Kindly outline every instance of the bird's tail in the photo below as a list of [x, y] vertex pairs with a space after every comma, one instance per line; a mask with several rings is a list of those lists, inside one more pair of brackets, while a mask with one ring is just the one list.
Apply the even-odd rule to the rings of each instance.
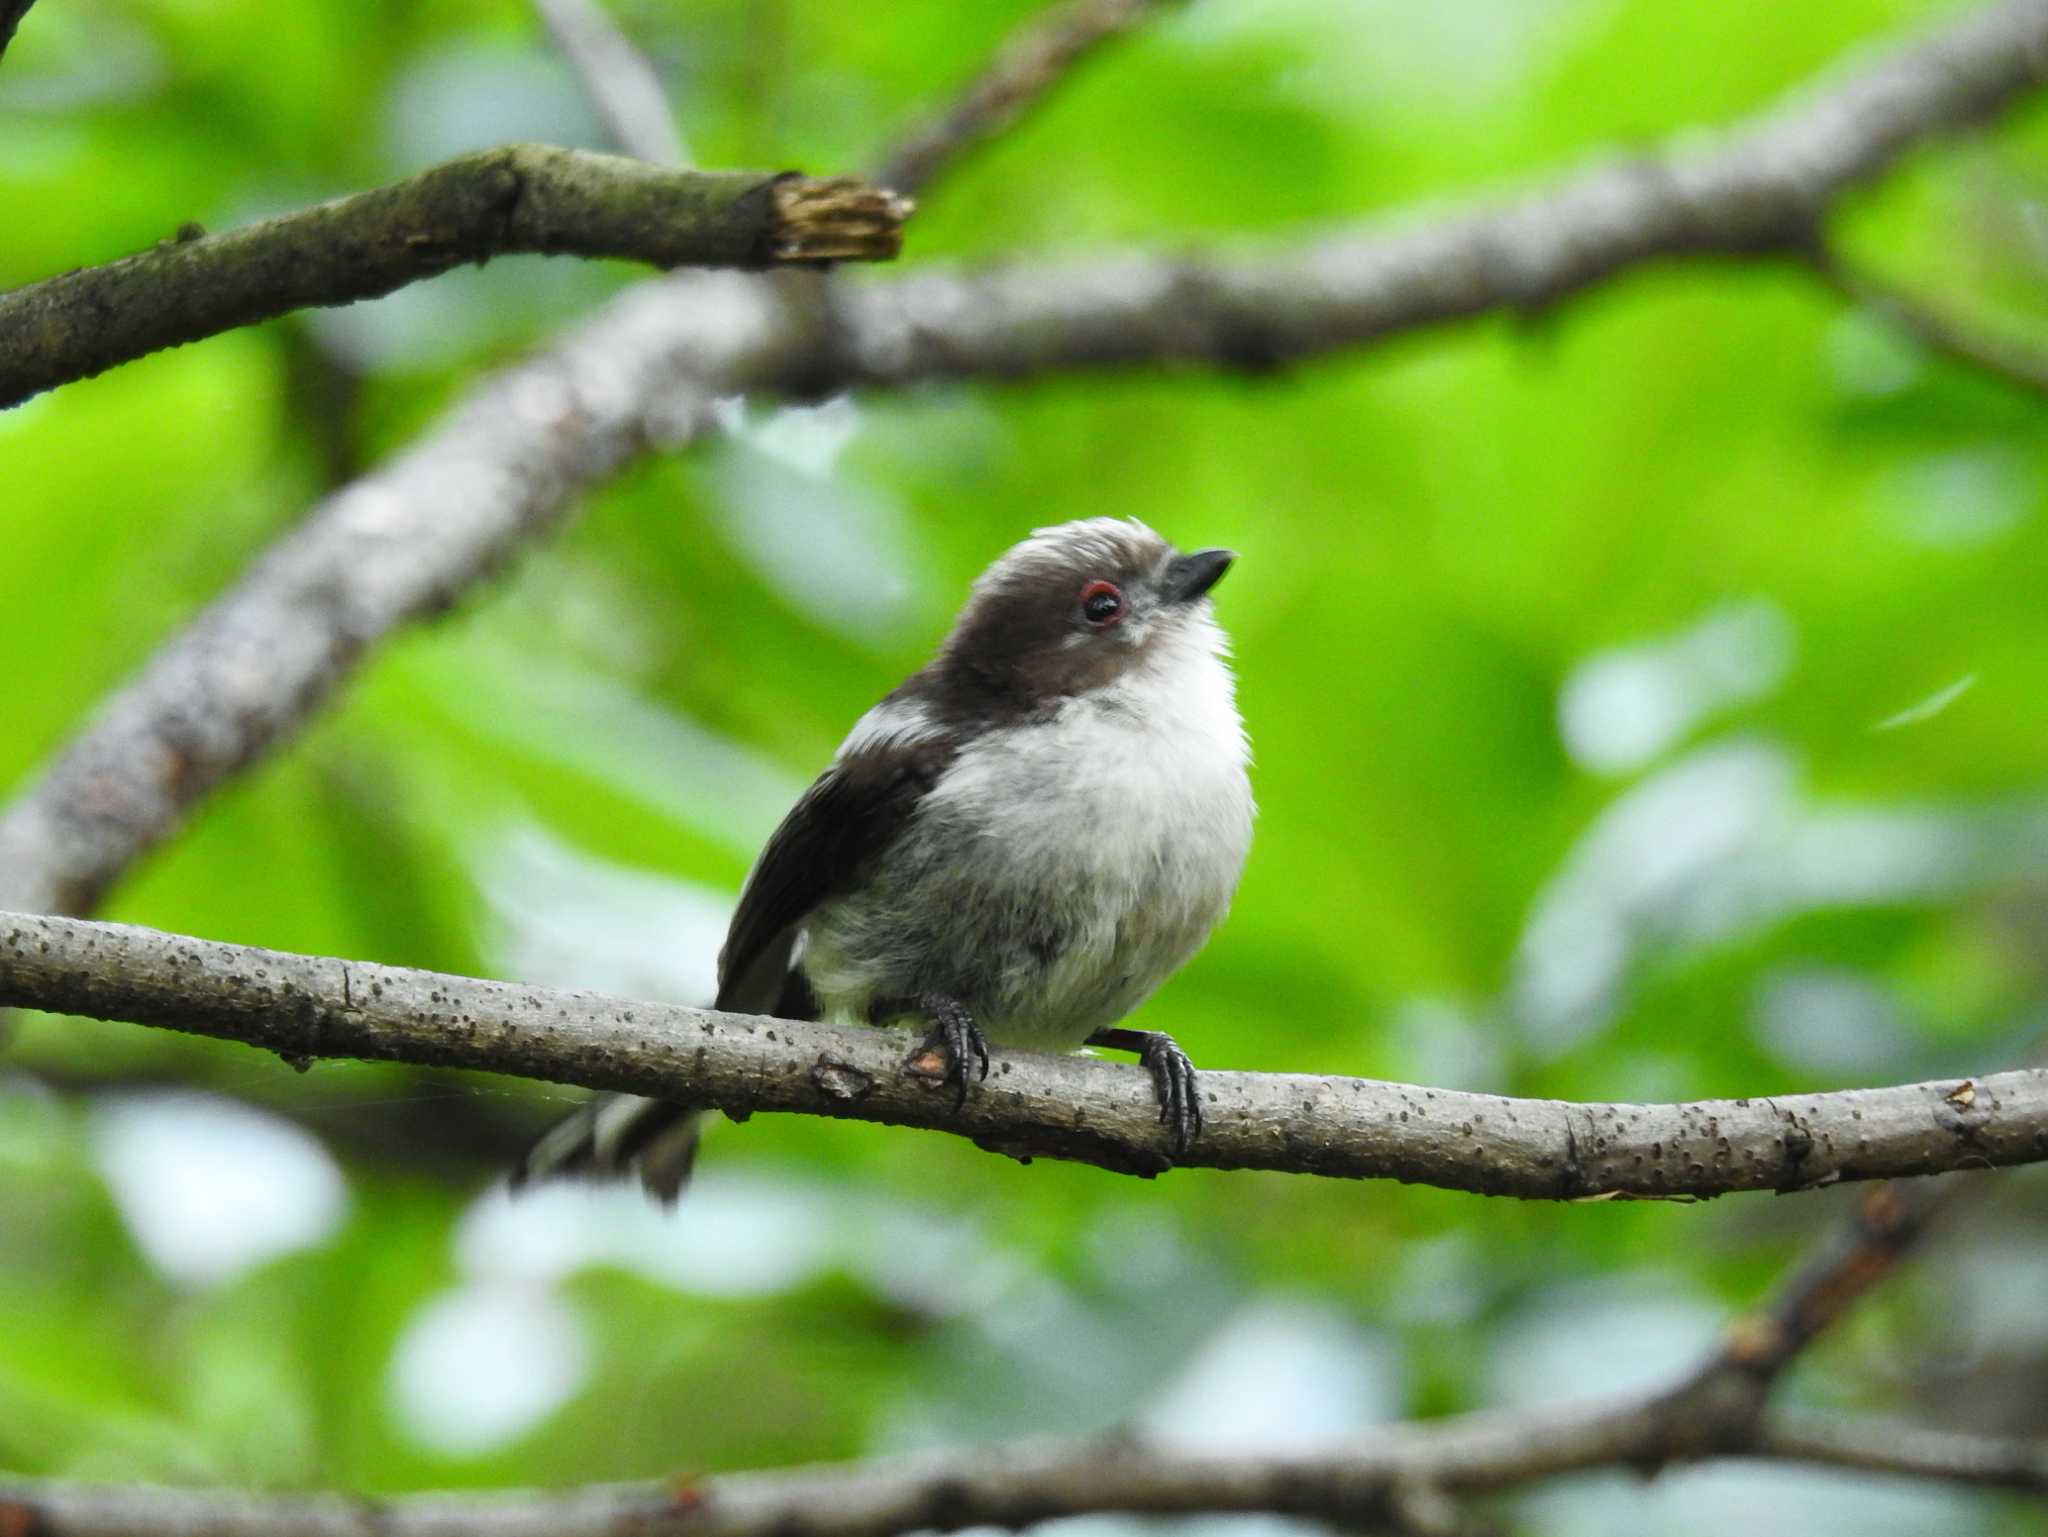
[[530, 1148], [509, 1176], [514, 1191], [532, 1181], [564, 1177], [604, 1181], [636, 1175], [647, 1192], [665, 1204], [673, 1204], [689, 1181], [706, 1113], [673, 1102], [617, 1093], [600, 1093], [547, 1131]]

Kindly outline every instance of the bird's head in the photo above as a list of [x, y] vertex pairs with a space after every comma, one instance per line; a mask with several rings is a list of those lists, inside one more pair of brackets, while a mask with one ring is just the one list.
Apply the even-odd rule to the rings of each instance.
[[1109, 686], [1140, 666], [1169, 666], [1177, 656], [1218, 656], [1226, 645], [1207, 596], [1236, 558], [1230, 550], [1210, 549], [1184, 554], [1137, 521], [1096, 517], [1039, 530], [1004, 554], [977, 580], [940, 656], [942, 665], [1003, 696], [1040, 706]]

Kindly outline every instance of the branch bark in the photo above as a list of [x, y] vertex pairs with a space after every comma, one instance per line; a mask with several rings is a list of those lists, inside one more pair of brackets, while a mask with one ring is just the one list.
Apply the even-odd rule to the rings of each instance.
[[466, 155], [398, 183], [210, 237], [193, 225], [145, 252], [0, 294], [0, 408], [151, 352], [308, 306], [353, 303], [497, 254], [528, 253], [627, 258], [662, 266], [763, 266], [774, 263], [888, 259], [897, 253], [909, 204], [899, 197], [855, 180], [665, 169], [629, 159], [543, 145], [513, 145]]
[[754, 390], [814, 392], [951, 377], [1010, 377], [1110, 365], [1202, 362], [1243, 367], [1342, 350], [1453, 318], [1558, 299], [1653, 258], [1802, 246], [1829, 202], [1931, 134], [1995, 113], [2048, 71], [2048, 0], [2007, 0], [1896, 49], [1703, 148], [1690, 136], [1651, 156], [1594, 167], [1520, 200], [1332, 238], [1314, 247], [1222, 261], [1135, 254], [1064, 267], [975, 275], [930, 274], [832, 295], [793, 272], [773, 283], [708, 273], [641, 286], [540, 356], [501, 373], [406, 454], [320, 505], [281, 545], [104, 705], [82, 735], [0, 819], [0, 909], [83, 912], [226, 778], [287, 739], [389, 631], [440, 611], [561, 517], [577, 497], [644, 452], [677, 447], [711, 426], [716, 397]]
[[[227, 945], [145, 929], [42, 916], [0, 915], [0, 1003], [153, 1025], [261, 1046], [296, 1062], [334, 1056], [473, 1069], [667, 1097], [735, 1113], [795, 1112], [946, 1131], [1013, 1158], [1054, 1157], [1148, 1178], [1173, 1167], [1148, 1076], [1138, 1067], [1074, 1057], [1005, 1051], [959, 1113], [945, 1084], [904, 1070], [913, 1037], [899, 1031], [778, 1020]], [[1964, 1081], [1677, 1105], [1585, 1104], [1510, 1098], [1349, 1078], [1204, 1071], [1205, 1130], [1179, 1165], [1401, 1180], [1490, 1195], [1538, 1199], [1710, 1196], [2048, 1161], [2048, 1070], [2026, 1068]]]

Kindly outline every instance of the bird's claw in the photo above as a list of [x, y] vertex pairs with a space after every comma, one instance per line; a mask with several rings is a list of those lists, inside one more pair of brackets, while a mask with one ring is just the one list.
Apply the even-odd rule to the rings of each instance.
[[1148, 1032], [1146, 1041], [1140, 1050], [1140, 1063], [1150, 1071], [1159, 1105], [1159, 1122], [1168, 1129], [1172, 1150], [1178, 1156], [1202, 1130], [1202, 1112], [1194, 1067], [1186, 1054], [1170, 1036], [1160, 1032]]
[[914, 1069], [921, 1070], [924, 1059], [935, 1054], [944, 1057], [941, 1081], [955, 1086], [955, 1112], [965, 1107], [970, 1085], [970, 1061], [978, 1062], [980, 1079], [986, 1080], [991, 1066], [987, 1040], [967, 1009], [956, 1001], [946, 997], [927, 997], [918, 1002], [931, 1023], [928, 1033], [909, 1059]]
[[1096, 1031], [1086, 1040], [1088, 1045], [1135, 1052], [1152, 1079], [1159, 1110], [1158, 1120], [1167, 1130], [1172, 1154], [1179, 1156], [1202, 1130], [1203, 1120], [1196, 1072], [1190, 1060], [1172, 1037], [1164, 1033], [1111, 1027]]

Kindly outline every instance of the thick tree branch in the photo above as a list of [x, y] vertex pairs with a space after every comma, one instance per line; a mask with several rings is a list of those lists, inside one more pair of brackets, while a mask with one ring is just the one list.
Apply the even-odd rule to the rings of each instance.
[[675, 168], [688, 161], [669, 101], [652, 66], [611, 18], [600, 0], [532, 0], [535, 8], [560, 51], [570, 64], [619, 149], [651, 164]]
[[[738, 1113], [795, 1112], [946, 1131], [1011, 1157], [1054, 1157], [1149, 1177], [1172, 1167], [1148, 1076], [1136, 1067], [1074, 1057], [1008, 1052], [957, 1114], [946, 1086], [902, 1069], [911, 1038], [902, 1032], [784, 1021], [225, 945], [138, 928], [40, 916], [0, 915], [0, 1003], [154, 1025], [261, 1046], [293, 1060], [344, 1057], [474, 1069], [664, 1096]], [[1206, 1129], [1179, 1164], [1397, 1180], [1520, 1198], [1693, 1197], [2048, 1161], [2048, 1070], [2026, 1069], [1964, 1081], [1677, 1105], [1583, 1104], [1506, 1098], [1348, 1078], [1205, 1071]]]
[[2010, 0], [1966, 15], [1703, 147], [1688, 138], [1655, 155], [1596, 167], [1520, 200], [1332, 239], [1312, 249], [1219, 261], [1141, 255], [980, 277], [934, 274], [827, 295], [794, 273], [774, 283], [710, 274], [642, 286], [536, 359], [502, 373], [408, 453], [328, 501], [105, 705], [77, 742], [0, 819], [0, 908], [84, 911], [224, 779], [286, 739], [388, 631], [443, 608], [635, 455], [681, 444], [709, 426], [716, 397], [762, 388], [804, 391], [1179, 360], [1241, 366], [1344, 349], [1458, 316], [1552, 300], [1655, 257], [1802, 246], [1831, 200], [1928, 135], [1990, 114], [2039, 81], [2048, 63], [2048, 0]]
[[976, 145], [1005, 131], [1103, 44], [1136, 25], [1161, 4], [1161, 0], [1063, 0], [1005, 39], [984, 70], [967, 85], [950, 107], [914, 129], [894, 149], [874, 178], [882, 185], [906, 194], [920, 194], [942, 168]]
[[841, 367], [851, 381], [872, 384], [950, 377], [1024, 377], [1055, 370], [1174, 362], [1256, 369], [1490, 311], [1544, 306], [1647, 262], [1676, 256], [1805, 254], [1835, 201], [1930, 135], [1987, 117], [2048, 78], [2048, 2], [2022, 0], [1970, 13], [1952, 27], [1703, 144], [1690, 134], [1657, 152], [1599, 163], [1522, 198], [1342, 233], [1305, 248], [1236, 260], [1144, 254], [972, 275], [920, 274], [862, 290], [849, 300]]
[[151, 352], [308, 306], [350, 303], [492, 256], [520, 252], [634, 259], [660, 266], [763, 266], [771, 263], [886, 259], [897, 254], [908, 203], [892, 194], [851, 179], [822, 181], [790, 175], [674, 171], [623, 158], [542, 145], [513, 145], [466, 155], [398, 183], [210, 237], [193, 227], [145, 252], [0, 294], [0, 408]]

